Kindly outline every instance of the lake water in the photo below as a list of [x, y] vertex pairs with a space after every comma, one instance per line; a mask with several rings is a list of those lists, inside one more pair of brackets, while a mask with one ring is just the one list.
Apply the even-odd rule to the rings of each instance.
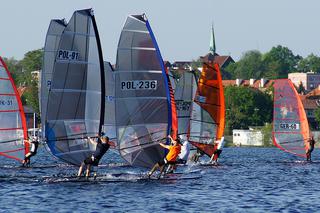
[[[202, 177], [198, 179], [161, 181], [157, 180], [110, 182], [105, 181], [89, 182], [60, 182], [48, 181], [48, 175], [51, 181], [63, 176], [75, 174], [78, 168], [64, 164], [50, 156], [44, 149], [39, 149], [39, 154], [32, 159], [36, 168], [18, 168], [18, 164], [11, 160], [1, 158], [0, 175], [1, 212], [149, 212], [281, 212], [315, 212], [320, 211], [320, 153], [317, 148], [313, 153], [313, 163], [307, 163], [301, 159], [286, 153], [276, 148], [225, 148], [221, 156], [220, 166], [212, 167], [193, 165], [181, 167], [180, 170], [188, 174], [189, 170]], [[102, 161], [103, 166], [99, 170], [99, 174], [127, 173], [137, 177], [142, 172], [147, 172], [143, 169], [121, 166], [122, 161], [116, 153], [109, 152]]]

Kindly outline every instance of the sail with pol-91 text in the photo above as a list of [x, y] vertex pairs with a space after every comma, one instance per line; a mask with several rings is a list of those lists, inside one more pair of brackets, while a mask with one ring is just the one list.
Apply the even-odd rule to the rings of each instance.
[[95, 146], [86, 139], [88, 137], [95, 137], [100, 134], [104, 120], [105, 91], [104, 84], [104, 67], [100, 41], [96, 23], [93, 12], [90, 8], [85, 10], [75, 11], [72, 17], [66, 26], [61, 35], [60, 41], [55, 56], [47, 104], [45, 123], [45, 136], [46, 142], [52, 154], [57, 157], [69, 163], [78, 165], [95, 150]]

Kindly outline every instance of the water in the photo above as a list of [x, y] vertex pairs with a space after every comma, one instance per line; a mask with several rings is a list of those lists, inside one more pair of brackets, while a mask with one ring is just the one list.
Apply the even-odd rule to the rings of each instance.
[[[315, 150], [313, 154], [314, 163], [307, 163], [300, 159], [275, 148], [225, 148], [221, 156], [221, 165], [217, 167], [191, 166], [179, 168], [183, 171], [194, 171], [203, 177], [193, 180], [144, 181], [110, 182], [47, 182], [45, 176], [53, 177], [53, 175], [63, 176], [76, 173], [76, 167], [66, 165], [56, 160], [43, 150], [32, 160], [37, 161], [34, 165], [42, 168], [25, 169], [20, 167], [11, 160], [1, 158], [0, 175], [1, 212], [125, 212], [207, 212], [315, 212], [320, 210], [319, 198], [320, 194], [320, 150]], [[137, 176], [147, 170], [109, 164], [112, 162], [122, 163], [121, 159], [114, 153], [109, 152], [102, 162], [105, 166], [99, 169], [100, 174], [129, 173]]]

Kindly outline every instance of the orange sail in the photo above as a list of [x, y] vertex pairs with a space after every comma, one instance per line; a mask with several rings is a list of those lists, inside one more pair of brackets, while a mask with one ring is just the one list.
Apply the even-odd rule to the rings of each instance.
[[223, 88], [221, 75], [220, 70], [218, 64], [208, 64], [204, 63], [201, 75], [198, 84], [198, 86], [192, 107], [190, 123], [189, 135], [189, 139], [190, 143], [201, 150], [206, 154], [211, 157], [214, 153], [218, 146], [214, 143], [216, 140], [220, 140], [224, 133], [225, 121], [225, 105]]
[[291, 80], [287, 79], [281, 79], [275, 81], [274, 86], [274, 102], [273, 125], [273, 141], [276, 146], [281, 149], [285, 151], [301, 157], [306, 157], [306, 152], [309, 148], [307, 141], [310, 135], [309, 127], [308, 122], [305, 111], [299, 96]]

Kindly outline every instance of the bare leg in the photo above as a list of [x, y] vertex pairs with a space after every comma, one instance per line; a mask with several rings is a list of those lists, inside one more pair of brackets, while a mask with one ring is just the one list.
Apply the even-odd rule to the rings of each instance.
[[90, 175], [91, 164], [90, 166], [90, 164], [87, 165], [86, 174], [87, 179]]
[[80, 177], [82, 175], [84, 166], [85, 166], [85, 163], [83, 162], [80, 167], [78, 173], [78, 177]]
[[157, 169], [160, 167], [158, 163], [156, 163], [152, 169], [148, 172], [148, 176], [150, 177], [156, 170]]

